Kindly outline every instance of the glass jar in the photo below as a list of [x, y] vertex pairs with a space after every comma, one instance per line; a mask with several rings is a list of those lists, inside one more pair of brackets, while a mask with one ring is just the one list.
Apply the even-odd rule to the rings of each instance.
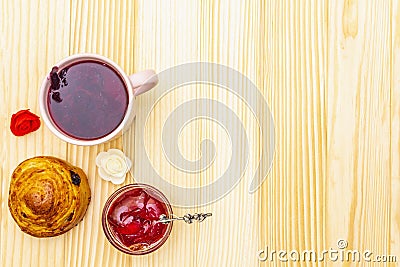
[[149, 185], [137, 183], [124, 186], [115, 191], [108, 199], [105, 204], [102, 215], [102, 224], [103, 230], [108, 240], [114, 247], [123, 252], [132, 255], [142, 255], [150, 253], [161, 247], [167, 240], [171, 232], [173, 224], [172, 222], [166, 223], [158, 222], [161, 215], [165, 215], [169, 218], [173, 213], [172, 208], [167, 198], [157, 189]]

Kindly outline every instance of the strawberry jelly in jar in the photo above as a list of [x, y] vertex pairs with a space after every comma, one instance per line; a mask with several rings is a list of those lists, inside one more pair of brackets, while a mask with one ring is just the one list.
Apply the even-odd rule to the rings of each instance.
[[167, 198], [158, 190], [150, 185], [142, 184], [130, 184], [120, 188], [111, 195], [104, 206], [102, 217], [102, 224], [105, 235], [111, 244], [119, 250], [125, 253], [133, 255], [143, 255], [154, 251], [163, 245], [166, 241], [171, 231], [173, 223], [161, 223], [159, 218], [163, 215], [169, 217], [172, 213], [172, 208]]

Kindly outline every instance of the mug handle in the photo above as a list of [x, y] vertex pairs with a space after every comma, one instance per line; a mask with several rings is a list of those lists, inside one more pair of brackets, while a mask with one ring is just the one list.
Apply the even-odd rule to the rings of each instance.
[[158, 78], [154, 70], [146, 70], [144, 71], [138, 72], [131, 75], [129, 77], [133, 87], [133, 95], [136, 96], [141, 94], [151, 89], [156, 86], [158, 82]]

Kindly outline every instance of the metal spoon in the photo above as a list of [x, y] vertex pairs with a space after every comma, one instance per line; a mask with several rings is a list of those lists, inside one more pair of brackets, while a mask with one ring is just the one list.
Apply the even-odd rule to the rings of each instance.
[[187, 214], [182, 217], [179, 217], [172, 215], [169, 217], [168, 217], [164, 214], [161, 215], [159, 220], [158, 221], [158, 222], [166, 224], [174, 221], [181, 220], [189, 224], [193, 223], [195, 221], [201, 222], [205, 220], [207, 217], [211, 217], [212, 215], [212, 213], [197, 213], [193, 214]]

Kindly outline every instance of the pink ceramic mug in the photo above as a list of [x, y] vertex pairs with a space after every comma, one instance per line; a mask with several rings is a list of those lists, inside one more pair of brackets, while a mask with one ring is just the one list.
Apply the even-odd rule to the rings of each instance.
[[[135, 97], [153, 88], [158, 82], [157, 76], [153, 70], [146, 70], [129, 76], [113, 61], [105, 57], [95, 54], [77, 54], [68, 57], [57, 63], [50, 74], [44, 79], [40, 89], [39, 98], [39, 106], [42, 119], [49, 129], [59, 138], [69, 143], [77, 145], [97, 145], [108, 141], [121, 134], [123, 130], [129, 127], [135, 115], [133, 109]], [[80, 79], [74, 80], [80, 72], [85, 72]], [[93, 136], [86, 135], [85, 130], [89, 134], [93, 133]], [[90, 106], [97, 108], [91, 110]]]

